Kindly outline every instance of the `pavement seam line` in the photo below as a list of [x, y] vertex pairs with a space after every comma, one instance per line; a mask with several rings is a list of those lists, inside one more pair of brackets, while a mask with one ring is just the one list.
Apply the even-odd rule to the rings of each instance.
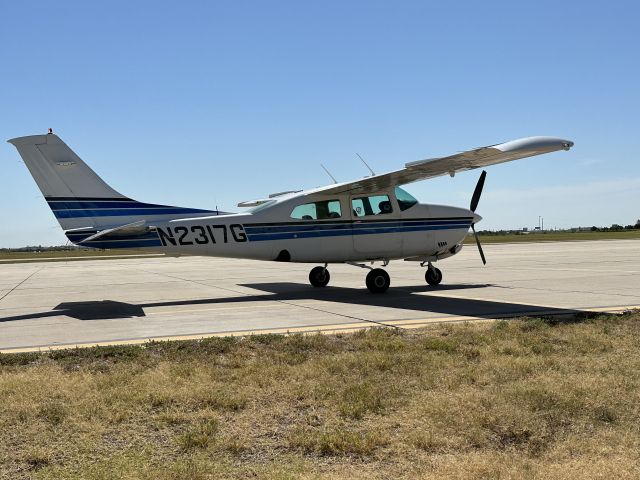
[[[312, 310], [349, 319], [357, 320], [370, 323], [376, 325], [398, 329], [402, 328], [390, 324], [348, 315], [332, 312], [325, 310], [308, 306], [292, 303], [282, 300], [271, 300], [271, 301], [294, 307]], [[139, 269], [141, 271], [183, 281], [197, 284], [202, 286], [224, 290], [244, 296], [248, 296], [248, 294], [228, 288], [211, 285], [194, 280], [187, 279], [172, 275], [158, 273]]]
[[[287, 327], [253, 330], [232, 330], [220, 332], [212, 332], [190, 333], [185, 334], [125, 339], [101, 340], [83, 343], [72, 343], [15, 347], [4, 349], [0, 348], [0, 353], [13, 353], [33, 351], [49, 351], [62, 349], [87, 348], [98, 346], [119, 345], [139, 345], [154, 341], [172, 341], [193, 340], [224, 336], [242, 337], [254, 335], [261, 335], [272, 333], [286, 335], [298, 333], [307, 334], [317, 333], [328, 334], [342, 332], [346, 333], [361, 330], [368, 327], [360, 326], [356, 323], [346, 324], [318, 325], [294, 327]], [[474, 322], [484, 322], [517, 318], [517, 316], [504, 315], [492, 318], [464, 316], [407, 319], [393, 321], [401, 323], [407, 322], [403, 329], [413, 329], [440, 324]], [[595, 307], [584, 311], [617, 313], [621, 311], [631, 310], [640, 306], [613, 306], [611, 307]], [[389, 327], [397, 328], [393, 324]], [[369, 323], [365, 320], [361, 323]]]

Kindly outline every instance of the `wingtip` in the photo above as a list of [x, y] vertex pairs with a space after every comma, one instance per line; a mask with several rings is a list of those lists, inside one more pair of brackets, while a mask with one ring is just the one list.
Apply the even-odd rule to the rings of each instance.
[[503, 152], [521, 151], [528, 150], [533, 150], [541, 152], [550, 152], [560, 150], [568, 150], [573, 147], [574, 143], [573, 141], [564, 139], [558, 137], [542, 136], [533, 136], [514, 140], [493, 146], [495, 148]]

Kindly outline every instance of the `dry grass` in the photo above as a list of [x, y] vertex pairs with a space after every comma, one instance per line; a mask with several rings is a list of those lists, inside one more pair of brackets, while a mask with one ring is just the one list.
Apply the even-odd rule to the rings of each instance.
[[640, 474], [640, 312], [564, 323], [532, 319], [454, 326], [440, 326], [416, 332], [377, 330], [342, 336], [263, 336], [243, 339], [219, 338], [189, 342], [155, 343], [142, 347], [106, 347], [39, 354], [0, 355], [0, 477], [5, 478], [83, 479], [320, 478], [638, 478]]

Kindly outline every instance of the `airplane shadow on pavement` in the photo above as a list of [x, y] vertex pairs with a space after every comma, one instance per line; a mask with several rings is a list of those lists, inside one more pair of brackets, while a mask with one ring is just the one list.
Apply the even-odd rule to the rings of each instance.
[[[205, 299], [176, 300], [135, 304], [109, 300], [74, 302], [61, 303], [50, 311], [33, 313], [0, 318], [0, 322], [6, 322], [63, 315], [80, 320], [124, 319], [145, 316], [144, 308], [195, 305], [211, 305], [256, 302], [256, 310], [260, 308], [259, 302], [267, 301], [286, 302], [312, 300], [342, 304], [380, 307], [407, 310], [406, 318], [417, 313], [436, 313], [444, 315], [471, 316], [489, 319], [496, 319], [517, 316], [533, 315], [546, 316], [589, 314], [578, 310], [515, 303], [432, 295], [428, 292], [436, 292], [486, 288], [494, 285], [478, 284], [442, 285], [437, 287], [421, 286], [406, 286], [391, 288], [384, 294], [371, 294], [363, 288], [329, 287], [318, 289], [302, 283], [279, 282], [243, 284], [239, 286], [266, 292], [262, 294], [241, 294], [234, 296]], [[357, 312], [352, 316], [359, 317]], [[420, 295], [416, 293], [428, 293]]]

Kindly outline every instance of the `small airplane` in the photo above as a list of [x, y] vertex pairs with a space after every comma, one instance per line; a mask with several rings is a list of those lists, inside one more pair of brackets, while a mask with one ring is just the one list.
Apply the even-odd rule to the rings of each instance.
[[107, 249], [151, 249], [175, 256], [184, 254], [284, 262], [319, 263], [309, 273], [309, 282], [315, 287], [325, 287], [330, 279], [328, 264], [343, 263], [367, 269], [366, 286], [373, 293], [383, 293], [390, 287], [390, 277], [383, 268], [373, 268], [374, 262], [381, 262], [384, 268], [393, 260], [402, 259], [426, 265], [425, 280], [430, 285], [438, 285], [442, 280], [442, 272], [432, 264], [460, 253], [463, 241], [471, 228], [483, 263], [487, 264], [474, 225], [482, 219], [476, 212], [487, 173], [482, 171], [468, 208], [420, 203], [400, 186], [416, 181], [478, 168], [570, 148], [574, 145], [573, 141], [550, 137], [530, 137], [479, 148], [445, 157], [414, 161], [395, 171], [313, 189], [278, 192], [261, 199], [239, 203], [238, 207], [250, 207], [244, 213], [235, 213], [143, 203], [124, 196], [109, 186], [50, 129], [48, 134], [20, 137], [9, 140], [17, 149], [69, 240], [79, 246]]

